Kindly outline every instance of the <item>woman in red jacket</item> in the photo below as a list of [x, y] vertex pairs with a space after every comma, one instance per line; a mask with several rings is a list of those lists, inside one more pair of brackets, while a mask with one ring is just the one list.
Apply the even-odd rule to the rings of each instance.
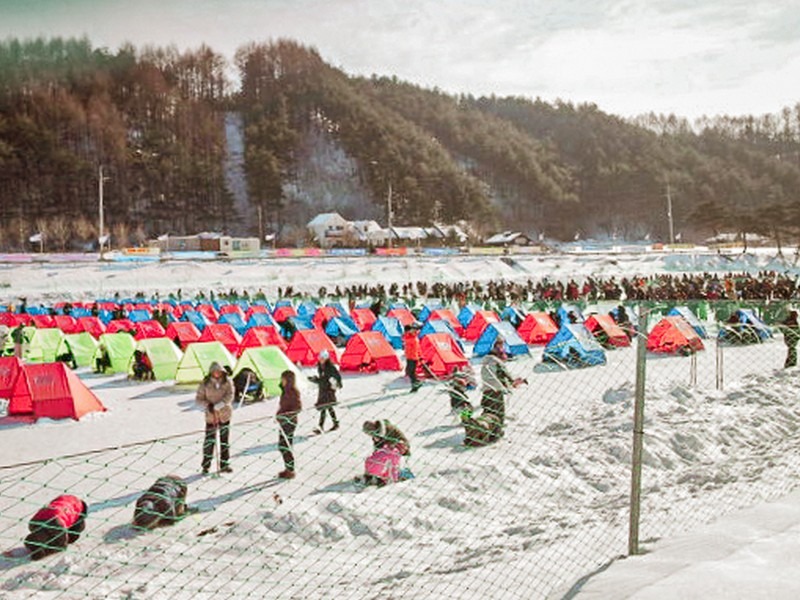
[[291, 479], [295, 478], [295, 463], [293, 451], [293, 438], [297, 425], [299, 413], [302, 409], [300, 394], [297, 388], [295, 375], [293, 371], [286, 370], [281, 375], [281, 393], [278, 410], [276, 416], [279, 426], [279, 433], [278, 446], [283, 458], [285, 469], [278, 474], [278, 478]]

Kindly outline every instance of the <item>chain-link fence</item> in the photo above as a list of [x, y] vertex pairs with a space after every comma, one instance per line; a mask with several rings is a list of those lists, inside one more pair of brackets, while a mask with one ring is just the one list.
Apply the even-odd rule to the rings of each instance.
[[[397, 374], [346, 376], [337, 411], [342, 424], [339, 430], [315, 436], [314, 395], [306, 394], [294, 445], [298, 464], [297, 479], [284, 482], [273, 477], [282, 468], [273, 398], [255, 412], [236, 411], [231, 436], [233, 474], [200, 475], [201, 430], [189, 430], [156, 440], [62, 457], [16, 464], [4, 459], [0, 472], [0, 590], [1, 597], [208, 598], [530, 598], [572, 596], [584, 577], [633, 548], [644, 551], [650, 541], [684, 530], [744, 506], [784, 494], [796, 486], [799, 458], [792, 439], [800, 421], [793, 395], [797, 370], [783, 368], [786, 353], [781, 326], [787, 306], [692, 305], [703, 349], [683, 352], [651, 347], [638, 367], [643, 395], [641, 502], [635, 528], [631, 528], [632, 467], [637, 380], [637, 341], [645, 333], [633, 334], [631, 345], [605, 349], [605, 364], [574, 369], [557, 360], [543, 361], [543, 345], [506, 363], [512, 375], [528, 381], [508, 395], [505, 436], [484, 448], [466, 448], [460, 416], [451, 411], [446, 383], [432, 379], [414, 394]], [[21, 548], [30, 517], [52, 498], [64, 493], [77, 495], [89, 505], [85, 531], [67, 551], [33, 562]], [[354, 482], [373, 447], [361, 424], [373, 419], [387, 419], [406, 434], [412, 449], [404, 464], [415, 478], [379, 488]], [[131, 521], [136, 500], [158, 477], [173, 473], [187, 482], [189, 512], [174, 525], [149, 531], [134, 528]], [[673, 306], [630, 305], [631, 315], [644, 314], [649, 335]], [[147, 402], [190, 403], [192, 392], [166, 387]], [[32, 426], [26, 443], [48, 445], [48, 428]], [[74, 429], [76, 435], [92, 436], [100, 419]], [[132, 408], [132, 418], [158, 418], [158, 412]], [[480, 381], [468, 398], [477, 407], [481, 396]]]

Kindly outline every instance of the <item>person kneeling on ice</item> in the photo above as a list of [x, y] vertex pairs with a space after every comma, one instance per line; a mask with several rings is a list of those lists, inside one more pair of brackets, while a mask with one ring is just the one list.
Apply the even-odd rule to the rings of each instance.
[[499, 416], [492, 412], [483, 412], [479, 417], [473, 417], [473, 411], [468, 408], [461, 412], [460, 419], [465, 431], [464, 445], [470, 447], [482, 447], [493, 443], [499, 440], [503, 435], [503, 424]]
[[342, 379], [339, 371], [331, 360], [328, 350], [322, 349], [318, 355], [317, 375], [309, 377], [310, 381], [318, 385], [318, 397], [315, 406], [319, 412], [319, 424], [313, 433], [323, 433], [326, 414], [330, 414], [332, 421], [331, 431], [338, 430], [339, 422], [334, 408], [337, 402], [336, 390], [342, 388]]
[[133, 525], [138, 528], [147, 529], [152, 529], [159, 526], [170, 525], [180, 520], [186, 512], [186, 503], [187, 485], [182, 479], [174, 475], [168, 475], [159, 479], [137, 500], [134, 512]]
[[401, 456], [410, 456], [410, 445], [404, 434], [394, 425], [387, 420], [365, 421], [362, 430], [371, 437], [373, 444], [373, 452], [365, 461], [364, 483], [368, 485], [375, 485], [382, 486], [408, 477], [403, 475], [400, 468]]
[[72, 495], [60, 495], [54, 499], [45, 507], [36, 512], [29, 523], [30, 532], [24, 542], [25, 547], [30, 551], [32, 559], [37, 560], [56, 552], [65, 550], [69, 544], [78, 540], [85, 527], [85, 519], [87, 512], [87, 506], [85, 502]]

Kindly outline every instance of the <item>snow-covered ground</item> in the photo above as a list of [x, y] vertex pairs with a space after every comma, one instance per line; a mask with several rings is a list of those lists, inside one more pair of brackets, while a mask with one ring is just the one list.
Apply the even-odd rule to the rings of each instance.
[[[532, 598], [563, 595], [581, 578], [627, 551], [635, 349], [610, 351], [606, 366], [568, 372], [542, 370], [539, 350], [510, 364], [513, 373], [530, 380], [509, 398], [507, 436], [493, 447], [466, 451], [442, 384], [430, 383], [413, 395], [397, 373], [346, 376], [339, 409], [343, 429], [319, 436], [310, 435], [316, 420], [311, 386], [303, 388], [304, 411], [296, 440], [298, 479], [279, 483], [273, 477], [282, 468], [274, 419], [276, 399], [236, 409], [232, 434], [234, 473], [220, 478], [199, 476], [202, 415], [193, 407], [193, 390], [160, 383], [131, 383], [117, 377], [80, 374], [110, 410], [77, 422], [24, 423], [0, 419], [0, 549], [0, 597], [251, 598]], [[784, 348], [779, 339], [760, 346], [724, 349], [724, 390], [715, 389], [717, 357], [713, 340], [697, 358], [697, 384], [691, 385], [691, 360], [680, 356], [648, 360], [641, 537], [645, 550], [669, 543], [664, 540], [738, 509], [786, 494], [798, 484], [800, 412], [795, 403], [797, 369], [781, 370]], [[1, 301], [89, 297], [115, 293], [262, 289], [273, 296], [278, 286], [312, 291], [339, 283], [642, 274], [728, 267], [734, 270], [765, 268], [770, 256], [743, 259], [669, 255], [517, 257], [516, 269], [497, 258], [293, 260], [236, 263], [116, 265], [24, 265], [0, 268]], [[31, 564], [19, 549], [28, 519], [42, 503], [64, 491], [82, 496], [91, 507], [85, 535], [65, 553]], [[360, 426], [365, 419], [389, 418], [407, 434], [413, 447], [409, 465], [417, 478], [388, 488], [362, 490], [351, 483], [371, 447]], [[171, 528], [141, 535], [128, 527], [136, 497], [160, 475], [177, 473], [189, 481], [189, 502], [201, 511]], [[613, 587], [614, 571], [648, 557], [626, 560], [603, 573], [582, 589], [599, 597], [621, 597], [648, 588], [639, 570], [637, 587]], [[656, 564], [654, 578], [664, 571]]]

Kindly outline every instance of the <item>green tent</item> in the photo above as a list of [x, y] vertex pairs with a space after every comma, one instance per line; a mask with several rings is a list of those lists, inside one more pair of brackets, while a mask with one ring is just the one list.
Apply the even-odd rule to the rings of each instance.
[[50, 362], [55, 362], [59, 346], [64, 338], [64, 334], [60, 329], [54, 328], [43, 328], [41, 329], [35, 329], [25, 352], [25, 360], [29, 362], [41, 363]]
[[100, 335], [98, 349], [95, 353], [92, 364], [99, 355], [101, 346], [108, 351], [111, 364], [110, 373], [127, 373], [131, 358], [135, 349], [136, 342], [133, 337], [129, 333], [121, 332], [116, 333], [106, 334]]
[[252, 370], [260, 379], [264, 387], [265, 395], [270, 396], [280, 395], [280, 376], [283, 371], [289, 370], [294, 371], [299, 382], [300, 372], [296, 367], [277, 346], [250, 347], [244, 351], [239, 359], [233, 372], [234, 376], [246, 368]]
[[183, 356], [178, 365], [174, 380], [180, 384], [201, 382], [206, 375], [212, 362], [216, 362], [223, 366], [233, 369], [235, 360], [222, 343], [217, 341], [209, 342], [196, 342], [188, 345]]
[[[173, 341], [165, 337], [160, 338], [150, 338], [139, 340], [135, 349], [144, 352], [150, 360], [153, 368], [153, 372], [156, 380], [162, 381], [175, 379], [178, 366], [183, 356], [183, 354]], [[129, 375], [133, 375], [133, 357], [131, 357], [130, 364], [128, 370]]]
[[[14, 351], [14, 343], [11, 334], [14, 328], [9, 328], [9, 331], [5, 341], [5, 346], [3, 349], [3, 354], [9, 355], [13, 355]], [[27, 341], [25, 345], [30, 342], [32, 338], [34, 333], [37, 329], [33, 326], [25, 326], [23, 330], [25, 338]]]
[[94, 356], [99, 345], [92, 335], [87, 332], [81, 332], [74, 334], [66, 334], [62, 340], [57, 350], [57, 355], [63, 354], [71, 350], [78, 367], [94, 366]]

